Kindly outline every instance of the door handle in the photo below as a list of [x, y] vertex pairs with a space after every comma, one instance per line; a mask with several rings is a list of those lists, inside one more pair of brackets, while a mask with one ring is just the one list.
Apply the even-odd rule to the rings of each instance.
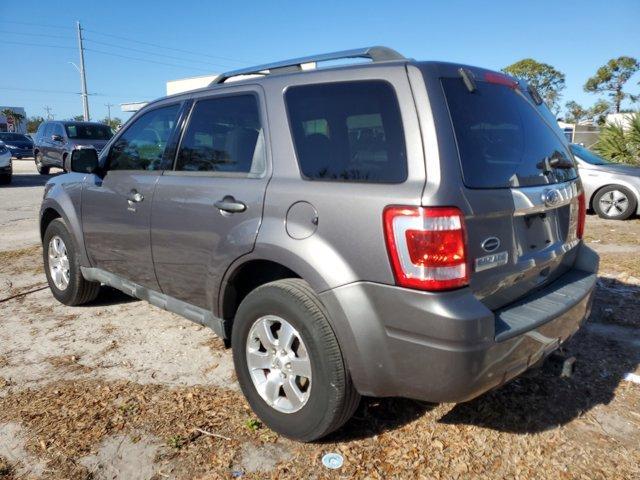
[[144, 196], [140, 193], [134, 189], [130, 193], [128, 199], [129, 202], [133, 202], [138, 203], [143, 201], [144, 200]]
[[239, 213], [245, 211], [247, 207], [243, 202], [238, 201], [237, 202], [233, 196], [225, 196], [223, 199], [215, 202], [215, 207], [222, 211], [230, 213]]

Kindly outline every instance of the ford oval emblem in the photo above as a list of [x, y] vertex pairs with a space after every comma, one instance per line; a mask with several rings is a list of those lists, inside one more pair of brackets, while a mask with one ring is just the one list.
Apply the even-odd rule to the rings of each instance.
[[542, 195], [542, 200], [547, 207], [553, 207], [558, 205], [561, 200], [561, 196], [558, 190], [553, 189], [549, 189], [544, 191]]
[[496, 237], [488, 237], [488, 238], [484, 240], [481, 244], [481, 246], [484, 250], [488, 252], [492, 252], [498, 249], [500, 245], [500, 240]]

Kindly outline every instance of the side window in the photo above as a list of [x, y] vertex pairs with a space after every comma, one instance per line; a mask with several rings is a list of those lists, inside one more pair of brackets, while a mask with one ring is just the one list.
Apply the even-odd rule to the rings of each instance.
[[46, 126], [44, 130], [44, 134], [45, 140], [51, 140], [51, 136], [53, 135], [53, 124], [51, 123], [47, 123]]
[[407, 168], [406, 151], [400, 111], [395, 93], [391, 85], [383, 81], [362, 81], [298, 86], [290, 87], [285, 95], [289, 119], [301, 171], [305, 178], [311, 180], [342, 181], [380, 183], [401, 183], [407, 179]]
[[263, 132], [261, 127], [257, 99], [253, 94], [245, 94], [197, 101], [191, 113], [189, 124], [182, 139], [175, 170], [182, 171], [205, 172], [227, 172], [253, 174], [262, 174], [265, 168], [265, 157]]
[[43, 136], [46, 125], [45, 123], [41, 123], [39, 126], [35, 135], [35, 139], [38, 140], [40, 140]]
[[144, 114], [128, 127], [112, 146], [109, 152], [107, 161], [109, 170], [156, 170], [160, 169], [166, 146], [175, 127], [179, 110], [179, 103], [169, 106], [158, 108]]
[[58, 135], [64, 138], [64, 133], [62, 125], [58, 123], [54, 123], [56, 124], [53, 124], [52, 133], [50, 134], [54, 135]]

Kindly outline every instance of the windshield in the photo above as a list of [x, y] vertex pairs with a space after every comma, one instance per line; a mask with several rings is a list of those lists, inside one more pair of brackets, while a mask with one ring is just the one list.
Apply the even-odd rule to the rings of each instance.
[[577, 144], [571, 144], [570, 147], [573, 154], [581, 160], [593, 165], [606, 165], [611, 163], [593, 152], [582, 146]]
[[22, 134], [10, 133], [0, 132], [0, 140], [5, 141], [26, 141], [30, 142], [31, 141], [29, 138]]
[[108, 140], [114, 135], [110, 127], [106, 125], [84, 124], [67, 124], [65, 127], [68, 138], [72, 139], [101, 140]]
[[465, 186], [472, 188], [510, 188], [559, 183], [578, 178], [574, 162], [560, 136], [547, 123], [541, 115], [520, 91], [504, 85], [477, 80], [477, 88], [471, 93], [461, 77], [441, 79], [456, 138]]

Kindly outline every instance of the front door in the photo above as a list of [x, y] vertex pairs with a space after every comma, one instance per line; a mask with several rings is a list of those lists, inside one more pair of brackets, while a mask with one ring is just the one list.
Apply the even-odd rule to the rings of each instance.
[[181, 104], [175, 103], [156, 108], [143, 113], [120, 134], [101, 158], [104, 163], [102, 175], [87, 175], [82, 194], [82, 218], [86, 249], [92, 265], [151, 289], [159, 290], [153, 267], [150, 242], [150, 225], [151, 207], [155, 188], [165, 164], [165, 159], [173, 156], [167, 147], [174, 132]]
[[261, 109], [259, 90], [243, 87], [231, 94], [226, 89], [224, 95], [196, 97], [180, 146], [173, 170], [166, 170], [158, 181], [152, 209], [152, 246], [156, 273], [163, 292], [173, 297], [203, 308], [211, 309], [221, 277], [234, 260], [253, 249], [262, 216], [263, 199], [268, 179], [264, 128], [260, 113]]

